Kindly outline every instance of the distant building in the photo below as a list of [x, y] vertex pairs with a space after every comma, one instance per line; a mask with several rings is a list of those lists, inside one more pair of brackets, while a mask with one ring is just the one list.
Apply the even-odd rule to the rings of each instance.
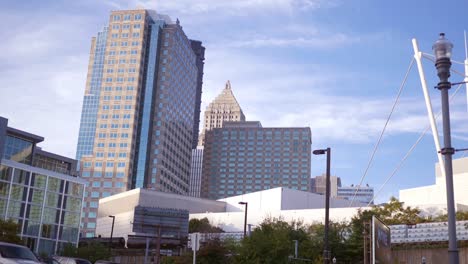
[[139, 9], [114, 11], [110, 13], [108, 25], [92, 39], [88, 70], [88, 76], [85, 90], [76, 157], [80, 162], [80, 175], [89, 181], [83, 216], [85, 224], [83, 231], [85, 237], [94, 237], [99, 198], [105, 197], [135, 188], [148, 188], [161, 191], [187, 195], [189, 191], [191, 152], [198, 138], [198, 133], [205, 48], [200, 41], [190, 40], [184, 32], [178, 20], [174, 22], [166, 15], [158, 14], [152, 10]]
[[369, 187], [368, 185], [364, 186], [353, 185], [349, 186], [338, 187], [337, 192], [337, 198], [345, 199], [351, 201], [353, 201], [353, 206], [356, 202], [361, 203], [367, 203], [371, 202], [374, 196], [374, 191], [373, 187]]
[[192, 150], [191, 170], [190, 181], [190, 188], [189, 195], [195, 197], [200, 197], [201, 178], [203, 158], [203, 148], [206, 131], [216, 128], [222, 127], [223, 123], [227, 121], [245, 121], [245, 117], [240, 106], [237, 101], [232, 91], [230, 81], [227, 81], [224, 89], [207, 107], [204, 114], [204, 124], [202, 132], [199, 136], [198, 141], [198, 147]]
[[201, 185], [202, 172], [203, 156], [203, 146], [198, 146], [197, 148], [192, 150], [192, 156], [191, 165], [190, 176], [191, 174], [190, 181], [190, 187], [189, 196], [196, 197], [200, 197]]
[[214, 128], [218, 128], [222, 127], [224, 122], [231, 121], [245, 121], [246, 119], [244, 114], [241, 108], [234, 95], [232, 90], [230, 81], [228, 80], [223, 90], [208, 106], [205, 111], [204, 116], [204, 124], [202, 132], [200, 136], [198, 145], [203, 146], [204, 144], [204, 137], [206, 133]]
[[201, 197], [215, 200], [226, 197], [279, 187], [284, 187], [308, 192], [310, 187], [309, 182], [311, 166], [311, 133], [310, 128], [264, 128], [259, 121], [250, 121], [248, 122], [224, 122], [222, 128], [213, 128], [210, 132], [206, 130], [202, 174]]
[[[311, 192], [325, 195], [326, 191], [326, 175], [324, 174], [325, 175], [317, 176], [311, 179]], [[341, 181], [340, 177], [332, 176], [330, 176], [330, 193], [331, 197], [337, 197], [338, 186], [339, 187], [341, 187]]]
[[79, 237], [82, 203], [86, 181], [76, 177], [76, 161], [59, 155], [44, 151], [36, 145], [44, 140], [44, 138], [24, 131], [9, 127], [7, 119], [0, 116], [0, 218], [5, 220], [10, 219], [19, 224], [19, 234], [27, 246], [37, 253], [55, 254], [67, 244], [77, 245]]

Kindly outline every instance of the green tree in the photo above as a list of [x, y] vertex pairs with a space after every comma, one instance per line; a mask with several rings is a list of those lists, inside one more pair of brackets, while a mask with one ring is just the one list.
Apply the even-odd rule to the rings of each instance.
[[23, 244], [21, 239], [18, 235], [20, 228], [20, 227], [17, 223], [10, 219], [11, 220], [4, 221], [6, 220], [0, 220], [0, 241], [11, 243], [19, 244]]
[[222, 233], [225, 231], [220, 228], [212, 225], [211, 224], [207, 218], [205, 217], [206, 218], [198, 219], [191, 219], [189, 222], [189, 233], [193, 233], [197, 232], [204, 233]]
[[281, 219], [273, 218], [267, 218], [255, 229], [253, 231], [250, 236], [243, 239], [239, 248], [236, 258], [238, 263], [243, 263], [247, 264], [251, 263], [260, 264], [281, 264], [289, 262], [289, 256], [294, 255], [294, 244], [293, 240], [299, 240], [299, 254], [301, 258], [311, 258], [312, 254], [310, 248], [313, 244], [307, 232], [307, 227], [300, 222], [296, 222], [288, 223]]

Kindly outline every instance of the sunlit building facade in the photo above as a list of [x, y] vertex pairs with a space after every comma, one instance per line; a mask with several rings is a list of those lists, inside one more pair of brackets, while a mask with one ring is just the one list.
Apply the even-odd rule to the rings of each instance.
[[311, 151], [311, 133], [310, 128], [265, 128], [257, 121], [249, 121], [247, 122], [224, 122], [223, 128], [215, 128], [206, 132], [205, 139], [201, 189], [201, 197], [215, 200], [230, 196], [237, 195], [279, 187], [284, 187], [297, 190], [310, 191]]
[[77, 151], [77, 156], [80, 160], [80, 174], [90, 182], [85, 200], [83, 236], [88, 237], [94, 236], [99, 199], [134, 188], [148, 188], [160, 191], [187, 195], [189, 191], [191, 152], [196, 137], [194, 129], [199, 113], [203, 70], [204, 48], [200, 42], [188, 39], [178, 21], [174, 22], [167, 16], [158, 14], [151, 10], [140, 10], [111, 11], [108, 26], [92, 40], [87, 85], [85, 92]]

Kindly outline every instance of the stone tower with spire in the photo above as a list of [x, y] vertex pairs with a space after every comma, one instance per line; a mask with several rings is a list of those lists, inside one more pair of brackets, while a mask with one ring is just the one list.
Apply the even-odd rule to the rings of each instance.
[[232, 90], [230, 81], [228, 80], [222, 92], [209, 104], [204, 113], [204, 124], [202, 132], [200, 135], [198, 143], [199, 147], [204, 145], [204, 140], [205, 132], [214, 128], [218, 128], [222, 127], [224, 121], [245, 121], [245, 116], [241, 108], [234, 95]]

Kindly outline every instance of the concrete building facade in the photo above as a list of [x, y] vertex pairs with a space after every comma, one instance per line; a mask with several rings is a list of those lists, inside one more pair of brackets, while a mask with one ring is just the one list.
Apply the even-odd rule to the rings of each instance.
[[199, 108], [203, 71], [204, 48], [199, 41], [193, 41], [187, 38], [178, 20], [174, 22], [167, 16], [158, 14], [151, 10], [136, 10], [112, 11], [109, 18], [109, 24], [92, 42], [77, 151], [77, 157], [80, 161], [80, 175], [89, 181], [88, 195], [85, 199], [84, 218], [85, 225], [83, 233], [87, 237], [94, 237], [94, 232], [99, 199], [134, 188], [149, 188], [161, 191], [188, 195], [190, 173], [191, 151], [198, 131], [194, 131], [196, 120], [199, 120]]
[[[311, 178], [311, 192], [325, 195], [326, 191], [326, 176], [324, 173], [323, 175], [314, 177], [315, 178]], [[330, 188], [331, 186], [330, 193], [331, 197], [337, 197], [338, 187], [341, 187], [341, 178], [339, 177], [334, 176], [330, 176]]]
[[224, 122], [223, 128], [215, 128], [206, 132], [202, 173], [201, 197], [215, 200], [226, 197], [279, 187], [283, 187], [305, 191], [310, 191], [309, 183], [311, 167], [311, 133], [310, 128], [263, 128], [259, 122]]
[[36, 135], [7, 126], [8, 120], [0, 116], [0, 220], [11, 220], [19, 225], [19, 235], [32, 250], [37, 253], [55, 254], [67, 244], [77, 245], [79, 237], [82, 204], [86, 181], [76, 177], [76, 161], [59, 155], [44, 151], [36, 145], [45, 139]]

